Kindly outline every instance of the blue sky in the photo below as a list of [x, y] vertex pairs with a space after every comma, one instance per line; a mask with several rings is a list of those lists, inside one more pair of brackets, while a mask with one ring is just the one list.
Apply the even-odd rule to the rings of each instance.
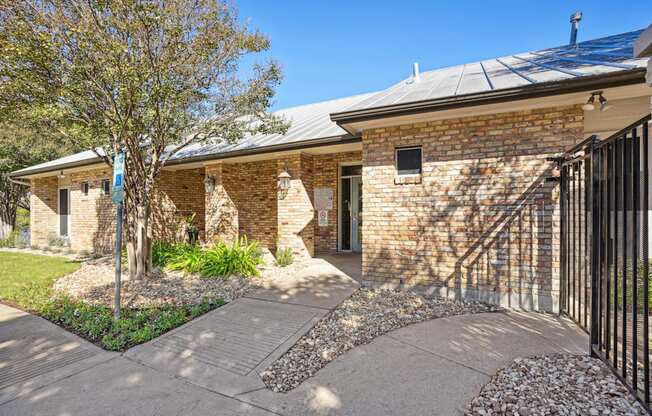
[[569, 16], [574, 10], [581, 10], [583, 14], [578, 37], [579, 41], [645, 28], [652, 20], [648, 0], [578, 1], [547, 0], [529, 1], [338, 1], [293, 1], [235, 0], [242, 19], [269, 36], [272, 42], [271, 51], [264, 56], [257, 56], [256, 61], [270, 55], [283, 66], [284, 80], [278, 89], [274, 109], [304, 104], [384, 89], [410, 75], [412, 61], [419, 62], [422, 71], [525, 51], [562, 45], [568, 42], [570, 29]]

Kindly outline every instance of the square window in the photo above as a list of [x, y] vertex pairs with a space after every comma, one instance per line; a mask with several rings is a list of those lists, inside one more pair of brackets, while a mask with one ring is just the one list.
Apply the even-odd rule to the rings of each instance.
[[89, 191], [89, 183], [87, 182], [82, 182], [81, 185], [81, 190], [83, 195], [88, 195]]
[[108, 179], [104, 179], [103, 181], [102, 179], [102, 189], [103, 193], [105, 196], [109, 196], [110, 194], [110, 182]]
[[398, 175], [418, 175], [422, 173], [422, 151], [421, 147], [408, 147], [404, 148], [396, 148], [396, 167]]

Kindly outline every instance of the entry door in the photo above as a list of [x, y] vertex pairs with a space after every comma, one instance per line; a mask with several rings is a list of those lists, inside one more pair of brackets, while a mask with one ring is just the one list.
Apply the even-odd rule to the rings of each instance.
[[59, 189], [59, 235], [63, 237], [64, 236], [69, 236], [69, 226], [70, 210], [70, 206], [69, 189]]
[[362, 240], [362, 184], [361, 177], [352, 177], [351, 180], [351, 236], [351, 250], [355, 252], [361, 252], [362, 248], [361, 244]]

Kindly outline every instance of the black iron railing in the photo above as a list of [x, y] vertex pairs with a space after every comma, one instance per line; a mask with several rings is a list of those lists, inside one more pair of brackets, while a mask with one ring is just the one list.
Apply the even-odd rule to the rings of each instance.
[[650, 288], [651, 283], [649, 249], [650, 192], [649, 167], [650, 154], [649, 135], [650, 115], [642, 119], [604, 140], [594, 136], [564, 154], [561, 160], [561, 310], [590, 334], [590, 354], [603, 359], [646, 407], [650, 410], [650, 340], [649, 336]]

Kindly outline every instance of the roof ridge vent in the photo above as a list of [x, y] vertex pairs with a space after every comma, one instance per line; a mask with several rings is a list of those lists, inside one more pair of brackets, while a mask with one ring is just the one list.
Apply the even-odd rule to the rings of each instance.
[[571, 28], [569, 45], [572, 46], [576, 46], [577, 42], [577, 35], [579, 24], [582, 18], [582, 12], [580, 11], [575, 11], [570, 17]]

